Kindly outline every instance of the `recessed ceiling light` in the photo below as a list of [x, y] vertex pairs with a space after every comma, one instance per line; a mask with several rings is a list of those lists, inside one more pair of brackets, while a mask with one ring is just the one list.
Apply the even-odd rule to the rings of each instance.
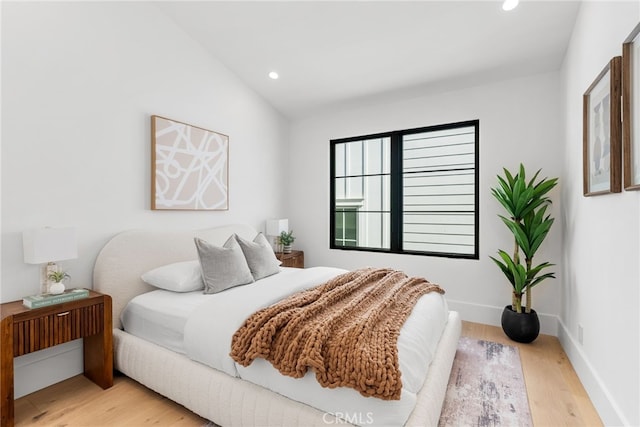
[[279, 76], [277, 72], [273, 71], [272, 71], [270, 72], [269, 72], [268, 76], [270, 77], [268, 78], [274, 79], [274, 80], [279, 78]]
[[519, 4], [519, 0], [505, 0], [502, 6], [503, 10], [508, 11], [515, 9], [518, 5]]

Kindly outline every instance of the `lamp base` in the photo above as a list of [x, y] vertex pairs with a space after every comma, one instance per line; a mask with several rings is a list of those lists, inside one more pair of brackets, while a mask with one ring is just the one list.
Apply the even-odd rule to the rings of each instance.
[[280, 242], [279, 243], [279, 239], [276, 235], [274, 238], [274, 252], [279, 253], [277, 252], [282, 252], [282, 248]]

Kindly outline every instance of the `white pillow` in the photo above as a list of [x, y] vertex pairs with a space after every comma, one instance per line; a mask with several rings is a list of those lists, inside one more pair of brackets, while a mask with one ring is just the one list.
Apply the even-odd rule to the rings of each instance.
[[193, 260], [165, 265], [144, 273], [141, 277], [143, 281], [153, 286], [163, 289], [175, 292], [190, 292], [204, 289], [200, 264], [198, 260]]

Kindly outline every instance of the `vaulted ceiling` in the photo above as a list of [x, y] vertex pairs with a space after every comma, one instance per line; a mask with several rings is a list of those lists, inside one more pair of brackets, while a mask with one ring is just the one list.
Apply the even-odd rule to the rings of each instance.
[[[428, 91], [444, 90], [560, 69], [579, 7], [579, 1], [540, 1], [524, 0], [514, 11], [504, 12], [499, 1], [261, 1], [157, 2], [158, 6], [209, 52], [289, 119], [295, 118], [335, 106]], [[281, 78], [273, 80], [267, 76], [270, 71], [276, 71]]]

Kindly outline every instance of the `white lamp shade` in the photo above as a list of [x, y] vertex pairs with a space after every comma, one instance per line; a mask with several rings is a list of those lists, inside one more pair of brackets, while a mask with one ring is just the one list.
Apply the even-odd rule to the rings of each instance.
[[288, 231], [288, 219], [273, 219], [271, 220], [267, 220], [266, 225], [266, 234], [269, 236], [278, 236], [284, 231]]
[[24, 231], [23, 236], [24, 262], [30, 264], [38, 264], [77, 258], [77, 240], [75, 228], [68, 227], [66, 228], [42, 228]]

